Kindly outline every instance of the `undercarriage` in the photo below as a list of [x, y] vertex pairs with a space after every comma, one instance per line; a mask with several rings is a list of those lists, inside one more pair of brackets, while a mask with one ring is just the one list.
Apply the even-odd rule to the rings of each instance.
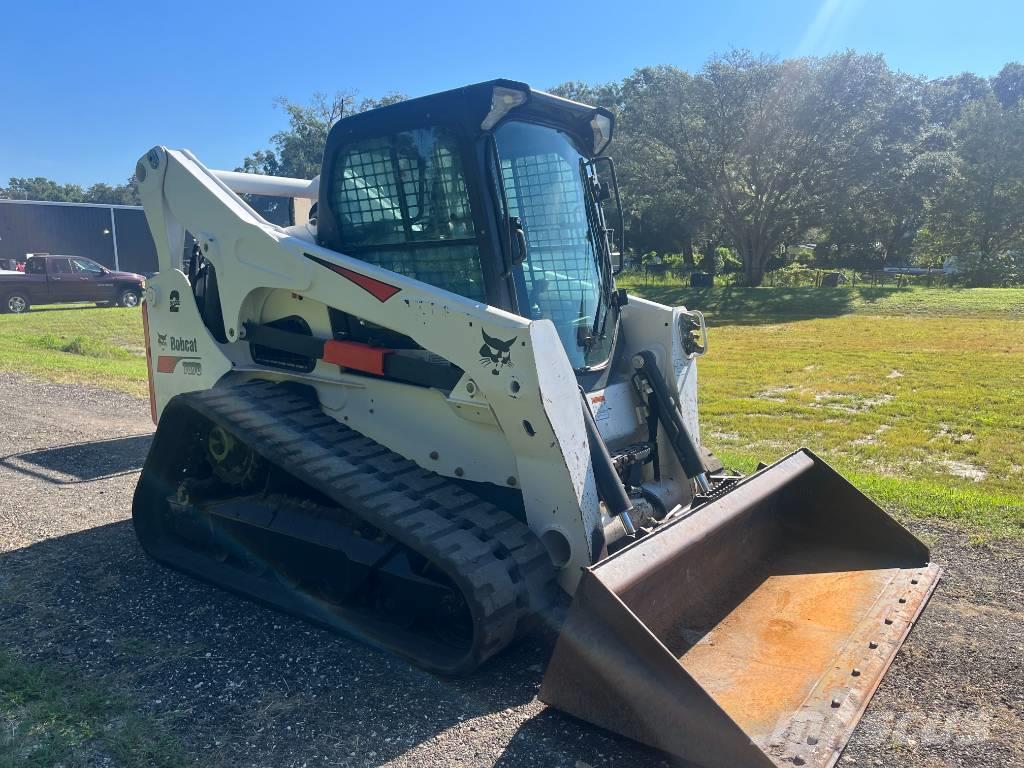
[[[470, 671], [524, 633], [551, 604], [556, 594], [555, 572], [542, 545], [521, 521], [445, 478], [426, 471], [322, 414], [311, 391], [302, 387], [258, 382], [180, 397], [167, 412], [178, 428], [158, 433], [136, 493], [134, 520], [141, 542], [150, 554], [171, 566], [396, 653], [431, 671], [448, 674]], [[231, 452], [222, 451], [226, 439], [232, 442]]]

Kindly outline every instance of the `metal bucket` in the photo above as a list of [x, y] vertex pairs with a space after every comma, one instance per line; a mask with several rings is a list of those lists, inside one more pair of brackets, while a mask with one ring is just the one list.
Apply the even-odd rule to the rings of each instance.
[[941, 573], [923, 544], [811, 452], [802, 449], [747, 478], [729, 492], [624, 549], [585, 571], [545, 676], [540, 699], [572, 715], [709, 768], [792, 766], [833, 767], [872, 695], [934, 589]]

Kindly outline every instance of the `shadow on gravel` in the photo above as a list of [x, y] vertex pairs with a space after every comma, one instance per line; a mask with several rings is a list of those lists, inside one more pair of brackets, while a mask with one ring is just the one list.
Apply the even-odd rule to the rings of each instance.
[[494, 764], [495, 768], [518, 768], [529, 763], [525, 756], [532, 754], [536, 745], [543, 744], [546, 750], [541, 755], [548, 755], [553, 752], [560, 757], [562, 761], [542, 764], [564, 765], [576, 768], [598, 764], [640, 766], [652, 768], [685, 767], [681, 760], [649, 747], [629, 740], [546, 706], [542, 711], [522, 724], [502, 755]]
[[[558, 713], [534, 701], [556, 632], [550, 627], [514, 646], [469, 678], [443, 679], [428, 675], [395, 658], [186, 577], [153, 562], [139, 549], [129, 520], [51, 539], [0, 556], [0, 648], [40, 664], [71, 671], [85, 682], [131, 698], [138, 711], [166, 735], [183, 743], [188, 760], [208, 766], [448, 766], [649, 766], [668, 765], [665, 756]], [[955, 754], [958, 765], [1024, 765], [1019, 733], [1019, 671], [1021, 598], [1018, 547], [1001, 556], [961, 544], [944, 536], [938, 550], [949, 574], [883, 684], [846, 754], [859, 765], [917, 766]], [[963, 731], [968, 723], [980, 724], [974, 734]]]
[[0, 646], [40, 664], [63, 666], [86, 680], [130, 696], [140, 710], [206, 765], [380, 765], [396, 759], [397, 764], [568, 765], [602, 752], [620, 765], [651, 765], [658, 756], [546, 709], [534, 702], [556, 633], [544, 629], [500, 655], [473, 676], [451, 680], [431, 676], [393, 657], [243, 599], [156, 564], [141, 551], [128, 520], [45, 541], [0, 556]]
[[138, 471], [142, 467], [152, 441], [152, 434], [139, 435], [64, 445], [0, 457], [0, 466], [49, 483], [64, 485], [103, 479]]

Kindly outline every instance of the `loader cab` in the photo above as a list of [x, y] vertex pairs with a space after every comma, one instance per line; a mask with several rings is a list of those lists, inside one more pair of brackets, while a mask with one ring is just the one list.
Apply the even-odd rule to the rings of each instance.
[[317, 234], [321, 245], [474, 300], [533, 319], [550, 319], [556, 327], [572, 366], [581, 372], [607, 366], [617, 323], [613, 276], [615, 251], [606, 213], [609, 206], [618, 208], [618, 197], [609, 160], [600, 156], [610, 142], [614, 121], [612, 113], [533, 90], [521, 82], [497, 80], [399, 103], [346, 118], [335, 125], [328, 138], [321, 178]]

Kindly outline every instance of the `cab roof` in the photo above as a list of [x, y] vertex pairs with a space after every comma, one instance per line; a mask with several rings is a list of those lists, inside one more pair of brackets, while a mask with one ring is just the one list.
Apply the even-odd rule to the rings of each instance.
[[[430, 125], [458, 126], [470, 133], [486, 131], [482, 126], [492, 111], [496, 89], [521, 93], [525, 97], [523, 102], [502, 113], [496, 123], [506, 118], [516, 118], [553, 126], [569, 134], [582, 154], [589, 156], [601, 154], [610, 142], [614, 126], [614, 114], [602, 107], [594, 107], [533, 89], [527, 83], [506, 79], [497, 79], [411, 99], [344, 118], [331, 129], [328, 147], [403, 130]], [[597, 147], [592, 121], [598, 114], [607, 119], [607, 133]]]

